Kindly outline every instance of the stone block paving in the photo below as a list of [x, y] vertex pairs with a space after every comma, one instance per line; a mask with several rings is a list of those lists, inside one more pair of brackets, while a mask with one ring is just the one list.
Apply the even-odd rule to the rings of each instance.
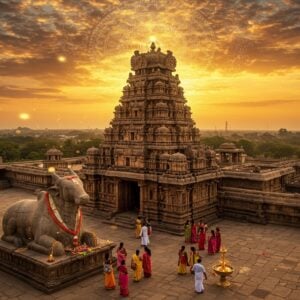
[[[131, 280], [129, 285], [130, 295], [129, 299], [163, 300], [168, 299], [212, 299], [216, 300], [237, 299], [261, 299], [274, 300], [285, 299], [296, 300], [300, 299], [300, 229], [296, 228], [273, 225], [263, 225], [244, 223], [226, 220], [221, 220], [217, 224], [221, 229], [223, 243], [228, 249], [228, 258], [235, 270], [230, 279], [232, 283], [231, 287], [223, 289], [216, 285], [219, 278], [212, 273], [212, 266], [218, 262], [220, 255], [208, 256], [206, 251], [200, 251], [208, 274], [208, 279], [205, 283], [205, 293], [201, 295], [194, 294], [194, 277], [190, 274], [183, 276], [177, 275], [177, 254], [180, 247], [183, 243], [183, 238], [165, 233], [157, 232], [153, 227], [153, 236], [151, 236], [151, 248], [153, 255], [153, 278], [145, 279], [138, 283], [132, 281], [133, 275], [130, 269], [130, 258], [136, 248], [140, 248], [139, 240], [135, 239], [133, 230], [118, 227], [101, 223], [100, 219], [85, 216], [85, 224], [101, 238], [113, 240], [117, 243], [123, 240], [129, 256], [127, 262]], [[72, 300], [113, 299], [120, 299], [119, 289], [107, 292], [104, 288], [104, 277], [101, 273], [50, 295], [47, 295], [16, 278], [10, 275], [0, 271], [0, 299], [68, 299]], [[26, 198], [36, 198], [32, 193], [19, 189], [14, 188], [0, 191], [0, 214], [1, 220], [6, 207], [18, 200]], [[210, 227], [214, 228], [216, 224]]]

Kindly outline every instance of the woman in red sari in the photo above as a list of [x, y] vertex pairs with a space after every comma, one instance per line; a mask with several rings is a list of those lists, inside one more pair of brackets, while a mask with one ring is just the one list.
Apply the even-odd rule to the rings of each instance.
[[144, 273], [144, 277], [147, 278], [151, 277], [152, 273], [152, 269], [151, 254], [151, 250], [146, 246], [145, 245], [144, 252], [142, 260], [143, 269]]
[[120, 244], [118, 248], [117, 249], [117, 267], [119, 267], [120, 266], [122, 261], [125, 260], [126, 263], [126, 261], [127, 253], [125, 248], [124, 247], [124, 243], [122, 242], [120, 242]]
[[203, 227], [200, 227], [200, 231], [199, 235], [198, 244], [199, 250], [205, 250], [206, 234]]
[[205, 225], [202, 219], [201, 218], [198, 224], [198, 229], [197, 227], [198, 231], [198, 235], [200, 232], [201, 228], [204, 228], [204, 224]]
[[216, 240], [215, 231], [213, 230], [211, 230], [211, 235], [208, 240], [208, 254], [210, 255], [214, 255], [216, 252]]
[[218, 227], [216, 227], [216, 252], [219, 252], [221, 247], [221, 237], [220, 228]]
[[121, 296], [126, 297], [129, 295], [128, 284], [129, 279], [128, 278], [128, 273], [127, 268], [125, 264], [125, 260], [122, 260], [121, 264], [118, 269], [119, 273], [119, 278], [120, 294]]
[[191, 223], [191, 243], [196, 243], [197, 241], [197, 226], [194, 222], [194, 220], [192, 220]]

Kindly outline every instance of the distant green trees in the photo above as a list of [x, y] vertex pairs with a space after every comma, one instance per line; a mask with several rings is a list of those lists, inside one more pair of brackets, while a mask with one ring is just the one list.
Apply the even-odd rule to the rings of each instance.
[[100, 138], [95, 138], [87, 140], [69, 139], [62, 141], [58, 139], [54, 138], [32, 137], [10, 136], [2, 136], [0, 139], [0, 156], [2, 156], [4, 162], [26, 160], [38, 160], [45, 159], [45, 154], [49, 149], [54, 147], [61, 150], [65, 157], [72, 157], [85, 155], [87, 149], [93, 146], [98, 147], [103, 140]]
[[[0, 136], [0, 154], [3, 158], [4, 162], [24, 160], [33, 160], [44, 159], [46, 151], [51, 148], [55, 147], [63, 152], [64, 157], [72, 157], [85, 155], [88, 148], [93, 147], [98, 147], [102, 142], [103, 136], [97, 132], [92, 134], [88, 132], [81, 132], [76, 130], [71, 133], [77, 136], [66, 139], [62, 139], [57, 136], [49, 136], [45, 134], [40, 136], [12, 135], [7, 134]], [[262, 156], [272, 158], [291, 158], [296, 157], [300, 158], [300, 132], [292, 132], [282, 127], [277, 133], [260, 133], [256, 132], [246, 133], [234, 133], [230, 136], [210, 136], [201, 138], [201, 143], [209, 146], [215, 149], [219, 148], [222, 143], [229, 142], [233, 142], [239, 147], [243, 147], [245, 151], [249, 156], [256, 157]]]
[[206, 145], [211, 147], [215, 149], [219, 148], [219, 146], [223, 143], [227, 142], [227, 141], [224, 137], [218, 136], [214, 136], [210, 137], [207, 137], [203, 138], [202, 142]]
[[250, 141], [246, 139], [241, 139], [235, 144], [239, 147], [243, 147], [243, 148], [247, 154], [247, 155], [254, 156], [256, 155], [255, 143]]
[[219, 148], [221, 144], [227, 142], [231, 142], [235, 143], [239, 147], [243, 147], [247, 155], [254, 157], [262, 156], [262, 157], [278, 159], [283, 158], [300, 158], [300, 132], [291, 132], [286, 129], [281, 128], [276, 135], [268, 132], [259, 134], [257, 133], [245, 133], [246, 138], [241, 138], [241, 133], [238, 134], [234, 133], [230, 136], [223, 137], [221, 136], [217, 136], [205, 137], [201, 139], [202, 143], [210, 146], [215, 149]]

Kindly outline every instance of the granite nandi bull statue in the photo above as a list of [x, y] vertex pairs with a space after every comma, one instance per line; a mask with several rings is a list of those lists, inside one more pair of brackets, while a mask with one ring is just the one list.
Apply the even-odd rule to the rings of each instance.
[[89, 246], [95, 247], [97, 243], [97, 239], [95, 235], [89, 232], [83, 230], [82, 221], [82, 214], [79, 206], [88, 202], [89, 198], [83, 187], [83, 183], [74, 171], [70, 170], [72, 175], [63, 177], [59, 177], [56, 173], [51, 174], [54, 184], [49, 190], [40, 192], [36, 200], [21, 200], [9, 207], [6, 211], [3, 218], [3, 233], [2, 240], [13, 243], [18, 247], [26, 245], [30, 249], [47, 254], [52, 250], [54, 256], [62, 256], [65, 252], [65, 248], [72, 248], [77, 241], [82, 244], [85, 243]]

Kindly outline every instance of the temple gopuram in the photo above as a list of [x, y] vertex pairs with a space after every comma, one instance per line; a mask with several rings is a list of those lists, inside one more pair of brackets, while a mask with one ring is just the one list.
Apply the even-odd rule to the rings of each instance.
[[173, 229], [181, 228], [186, 220], [192, 216], [197, 219], [203, 216], [208, 220], [216, 218], [218, 171], [215, 152], [199, 144], [200, 134], [191, 117], [191, 110], [185, 98], [183, 89], [180, 85], [179, 75], [174, 75], [176, 64], [176, 60], [171, 51], [164, 53], [152, 43], [150, 51], [146, 53], [135, 52], [131, 59], [131, 68], [134, 74], [130, 73], [118, 106], [115, 107], [114, 117], [109, 128], [105, 129], [105, 142], [98, 148], [90, 149], [87, 154], [87, 162], [83, 170], [91, 196], [97, 208], [104, 212], [112, 213], [130, 210], [134, 210], [158, 223], [163, 223], [166, 228]]

